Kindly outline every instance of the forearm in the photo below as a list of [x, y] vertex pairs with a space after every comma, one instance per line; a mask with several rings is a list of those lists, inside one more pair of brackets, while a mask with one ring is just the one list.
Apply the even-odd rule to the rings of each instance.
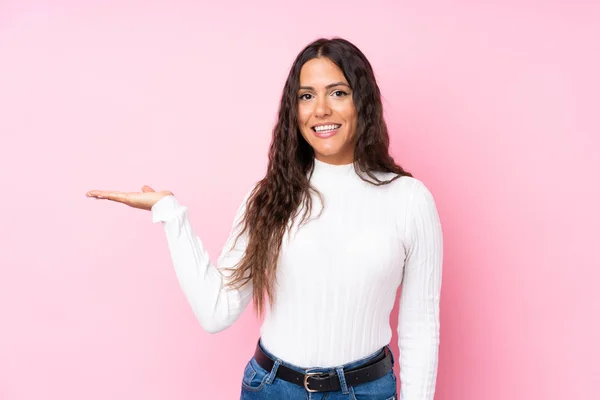
[[[197, 318], [204, 330], [211, 333], [218, 332], [232, 325], [241, 314], [251, 299], [252, 293], [251, 284], [247, 284], [241, 290], [225, 287], [225, 280], [220, 268], [232, 266], [241, 256], [241, 249], [232, 249], [222, 254], [217, 265], [213, 264], [207, 251], [202, 242], [194, 233], [187, 214], [187, 207], [179, 205], [174, 196], [167, 196], [156, 203], [152, 210], [153, 216], [153, 222], [161, 222], [165, 232], [172, 262], [180, 285]], [[227, 241], [226, 247], [231, 245], [231, 240]]]
[[[410, 320], [411, 315], [400, 316], [398, 330], [399, 334], [400, 366], [400, 379], [401, 385], [400, 400], [434, 400], [438, 366], [439, 334], [439, 313], [429, 307], [430, 309], [419, 312], [419, 320]], [[405, 314], [411, 314], [407, 310]]]

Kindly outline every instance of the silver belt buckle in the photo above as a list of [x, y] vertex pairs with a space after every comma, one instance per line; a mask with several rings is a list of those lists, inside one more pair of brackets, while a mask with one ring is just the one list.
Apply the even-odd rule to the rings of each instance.
[[308, 392], [313, 393], [319, 392], [320, 391], [316, 390], [309, 389], [308, 384], [308, 378], [312, 376], [325, 375], [324, 373], [320, 372], [307, 372], [309, 373], [305, 373], [304, 380], [304, 387]]

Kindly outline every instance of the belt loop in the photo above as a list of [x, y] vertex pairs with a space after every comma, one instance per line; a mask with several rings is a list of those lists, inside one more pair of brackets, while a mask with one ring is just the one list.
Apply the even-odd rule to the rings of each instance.
[[349, 390], [346, 381], [345, 382], [344, 370], [342, 366], [340, 366], [335, 368], [338, 378], [340, 382], [341, 389], [343, 394], [349, 394]]
[[282, 360], [277, 358], [274, 364], [268, 377], [267, 376], [266, 384], [271, 385], [274, 380], [276, 376], [278, 368], [282, 364]]
[[389, 345], [386, 345], [387, 348], [391, 356], [392, 366], [392, 368], [395, 364], [395, 358], [393, 353], [392, 350]]

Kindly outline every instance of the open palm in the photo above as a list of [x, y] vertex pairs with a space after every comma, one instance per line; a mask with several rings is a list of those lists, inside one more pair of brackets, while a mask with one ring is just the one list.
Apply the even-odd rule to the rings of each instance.
[[92, 198], [109, 200], [125, 204], [131, 207], [146, 210], [151, 210], [152, 206], [165, 196], [172, 195], [174, 194], [169, 191], [161, 191], [157, 192], [147, 185], [142, 187], [142, 192], [128, 192], [112, 191], [92, 190], [86, 193], [86, 196]]

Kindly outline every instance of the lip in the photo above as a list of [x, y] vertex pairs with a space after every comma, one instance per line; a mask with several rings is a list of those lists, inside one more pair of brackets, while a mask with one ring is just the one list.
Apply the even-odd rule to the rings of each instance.
[[[315, 125], [310, 129], [312, 130], [314, 135], [319, 138], [324, 139], [331, 137], [338, 133], [339, 130], [342, 126], [342, 124], [336, 123], [320, 123]], [[325, 126], [323, 125], [339, 125], [339, 127], [335, 130], [324, 133], [317, 132], [317, 131], [313, 128], [321, 126]]]
[[325, 122], [323, 123], [319, 123], [312, 126], [311, 129], [313, 129], [320, 126], [331, 125], [339, 125], [341, 126], [342, 124], [334, 122]]

